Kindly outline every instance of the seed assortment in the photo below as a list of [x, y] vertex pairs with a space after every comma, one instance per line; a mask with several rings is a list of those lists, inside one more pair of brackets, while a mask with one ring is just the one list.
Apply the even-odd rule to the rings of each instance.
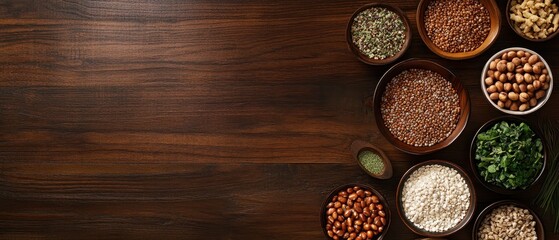
[[502, 56], [495, 59], [490, 63], [489, 68], [485, 76], [485, 82], [490, 99], [494, 101], [500, 108], [508, 109], [514, 111], [525, 111], [537, 105], [539, 100], [545, 97], [546, 90], [550, 88], [551, 79], [549, 71], [538, 55], [520, 50], [518, 51], [509, 51], [502, 54]]
[[478, 230], [477, 235], [480, 240], [494, 240], [499, 239], [522, 240], [536, 240], [538, 239], [536, 234], [534, 217], [529, 210], [510, 205], [504, 205], [495, 209], [484, 218], [479, 229]]
[[336, 195], [332, 197], [331, 202], [328, 203], [326, 212], [327, 220], [326, 228], [328, 236], [334, 239], [358, 239], [362, 240], [371, 239], [375, 236], [383, 232], [388, 217], [378, 196], [367, 190], [362, 189], [358, 186], [354, 186], [341, 191]]
[[470, 204], [470, 192], [465, 180], [456, 169], [436, 164], [423, 166], [419, 168], [411, 174], [404, 184], [402, 192], [401, 200], [405, 217], [416, 226], [430, 232], [443, 232], [457, 225], [465, 217]]
[[399, 140], [407, 144], [415, 146], [431, 146], [442, 141], [448, 137], [456, 127], [460, 113], [459, 98], [457, 93], [450, 82], [446, 80], [439, 74], [430, 70], [420, 69], [410, 69], [404, 71], [392, 79], [387, 85], [381, 99], [381, 112], [384, 123], [391, 133]]
[[372, 7], [361, 12], [355, 17], [351, 28], [352, 40], [355, 45], [360, 51], [362, 53], [372, 59], [379, 60], [385, 59], [396, 55], [403, 47], [406, 36], [406, 28], [402, 19], [397, 14], [392, 11], [382, 7]]
[[485, 40], [489, 34], [490, 30], [490, 16], [488, 10], [477, 0], [431, 0], [425, 13], [424, 22], [425, 27], [428, 36], [436, 46], [446, 52], [454, 53], [461, 52], [468, 52], [477, 49]]
[[529, 38], [534, 39], [544, 39], [556, 32], [559, 26], [559, 7], [551, 0], [513, 0], [511, 3], [510, 14], [510, 18], [514, 23], [514, 27], [517, 32], [522, 33]]

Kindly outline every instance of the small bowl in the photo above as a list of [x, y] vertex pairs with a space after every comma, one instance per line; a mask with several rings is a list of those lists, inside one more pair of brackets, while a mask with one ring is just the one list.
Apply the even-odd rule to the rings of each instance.
[[[524, 120], [520, 118], [511, 116], [502, 116], [493, 119], [487, 122], [477, 131], [472, 140], [470, 148], [470, 165], [474, 175], [478, 182], [480, 182], [483, 186], [492, 191], [499, 194], [503, 194], [507, 195], [520, 193], [530, 188], [535, 185], [541, 179], [546, 167], [547, 157], [547, 152], [545, 140], [539, 130]], [[540, 172], [532, 183], [525, 189], [521, 189], [511, 190], [500, 187], [484, 181], [477, 168], [475, 157], [476, 145], [476, 140], [478, 135], [482, 132], [486, 131], [492, 127], [496, 124], [501, 121], [505, 121], [509, 123], [513, 123], [518, 124], [523, 122], [528, 125], [537, 137], [541, 139], [543, 148], [543, 164], [542, 168]]]
[[[393, 169], [390, 160], [382, 150], [367, 142], [359, 140], [355, 140], [351, 146], [351, 151], [354, 158], [363, 171], [372, 177], [380, 179], [388, 179], [392, 177], [393, 173]], [[375, 174], [367, 170], [363, 165], [359, 159], [359, 154], [364, 151], [369, 151], [380, 156], [384, 164], [384, 168], [381, 174]]]
[[[467, 225], [472, 218], [476, 207], [476, 195], [474, 186], [470, 178], [466, 172], [459, 166], [451, 162], [443, 160], [431, 160], [422, 162], [411, 167], [402, 177], [399, 182], [396, 193], [397, 209], [399, 215], [402, 220], [407, 227], [416, 234], [430, 238], [435, 238], [444, 237], [452, 234], [458, 231]], [[456, 170], [463, 177], [470, 192], [470, 205], [463, 219], [456, 225], [448, 230], [444, 232], [430, 232], [419, 228], [415, 226], [412, 222], [408, 220], [403, 211], [402, 203], [400, 197], [402, 193], [404, 187], [404, 183], [408, 180], [411, 174], [421, 167], [428, 165], [440, 165], [444, 166], [449, 167]]]
[[[346, 31], [346, 40], [349, 48], [352, 53], [361, 61], [367, 64], [372, 65], [384, 65], [389, 64], [395, 61], [405, 53], [409, 47], [411, 42], [411, 38], [412, 34], [409, 22], [404, 12], [399, 8], [390, 4], [382, 3], [372, 3], [364, 5], [355, 11], [349, 20]], [[393, 56], [384, 59], [378, 60], [372, 59], [360, 52], [360, 50], [353, 44], [352, 37], [351, 29], [355, 18], [359, 13], [367, 9], [374, 7], [381, 7], [389, 10], [397, 14], [402, 20], [405, 26], [406, 30], [406, 36], [401, 50]]]
[[[422, 155], [434, 152], [442, 149], [448, 146], [459, 136], [466, 126], [470, 112], [470, 102], [467, 90], [454, 74], [444, 67], [432, 61], [419, 59], [408, 59], [397, 64], [390, 68], [380, 79], [375, 90], [373, 105], [373, 109], [377, 126], [384, 137], [394, 146], [404, 152], [417, 155]], [[399, 140], [390, 133], [389, 129], [385, 126], [381, 111], [381, 99], [387, 85], [392, 79], [403, 71], [411, 68], [426, 69], [439, 73], [452, 84], [452, 86], [456, 91], [459, 97], [459, 103], [461, 111], [457, 125], [453, 132], [444, 140], [434, 145], [425, 147], [418, 147], [407, 144]]]
[[427, 35], [427, 31], [424, 24], [425, 12], [431, 0], [421, 0], [417, 8], [416, 19], [418, 31], [422, 40], [431, 51], [444, 58], [452, 60], [457, 60], [473, 58], [481, 54], [485, 51], [496, 41], [500, 31], [501, 25], [501, 18], [500, 11], [497, 4], [494, 0], [480, 0], [480, 3], [488, 10], [490, 17], [490, 32], [485, 40], [477, 49], [467, 52], [452, 53], [444, 51], [435, 45]]
[[472, 232], [472, 240], [478, 240], [477, 232], [482, 222], [488, 214], [489, 214], [495, 209], [501, 206], [506, 205], [512, 205], [520, 208], [527, 209], [533, 216], [536, 223], [535, 230], [536, 228], [536, 233], [538, 240], [545, 240], [545, 234], [543, 226], [541, 221], [537, 214], [532, 210], [523, 204], [516, 201], [510, 200], [502, 200], [491, 204], [484, 209], [478, 216], [474, 224]]
[[392, 216], [390, 210], [388, 202], [384, 196], [378, 191], [368, 185], [357, 183], [349, 183], [351, 184], [346, 184], [338, 187], [333, 190], [324, 201], [321, 208], [320, 213], [320, 217], [321, 227], [323, 232], [327, 239], [332, 239], [328, 235], [326, 228], [327, 219], [326, 214], [327, 206], [331, 201], [331, 199], [341, 191], [348, 188], [356, 186], [360, 187], [361, 189], [370, 191], [379, 198], [380, 202], [383, 205], [386, 216], [385, 217], [387, 220], [382, 233], [373, 237], [373, 240], [382, 240], [385, 236], [388, 231], [391, 221]]
[[[547, 41], [553, 38], [559, 33], [559, 29], [557, 30], [546, 38], [540, 39], [536, 39], [530, 38], [523, 33], [523, 32], [518, 30], [515, 28], [515, 24], [510, 18], [510, 10], [512, 3], [512, 1], [516, 1], [514, 0], [508, 0], [505, 11], [506, 13], [506, 18], [509, 26], [516, 34], [525, 39], [534, 42], [542, 42]], [[551, 1], [557, 4], [559, 4], [558, 1]]]
[[[553, 86], [553, 78], [552, 71], [550, 66], [541, 55], [529, 49], [520, 47], [513, 47], [511, 48], [507, 48], [500, 51], [493, 55], [487, 62], [484, 67], [482, 71], [481, 78], [481, 87], [482, 91], [488, 102], [489, 102], [497, 109], [502, 112], [513, 115], [526, 115], [534, 112], [541, 108], [548, 100], [552, 94]], [[510, 51], [518, 51], [520, 50], [531, 53], [539, 56], [540, 61], [542, 61], [546, 67], [548, 71], [548, 75], [550, 76], [550, 86], [548, 90], [547, 88], [546, 94], [544, 98], [539, 100], [537, 105], [531, 108], [526, 111], [515, 111], [507, 109], [501, 108], [492, 100], [490, 98], [489, 94], [486, 89], [488, 87], [485, 83], [485, 79], [491, 62], [495, 59], [499, 57], [504, 53]]]

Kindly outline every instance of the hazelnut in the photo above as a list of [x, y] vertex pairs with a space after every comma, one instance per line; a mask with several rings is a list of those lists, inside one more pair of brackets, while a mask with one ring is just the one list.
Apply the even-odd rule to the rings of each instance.
[[485, 80], [485, 84], [488, 86], [494, 85], [493, 84], [493, 78], [489, 77], [488, 76]]
[[532, 85], [533, 85], [533, 86], [535, 90], [539, 90], [540, 89], [542, 85], [540, 81], [539, 80], [535, 80]]
[[500, 75], [498, 80], [503, 83], [507, 81], [507, 78], [506, 73], [505, 75], [504, 73]]
[[534, 86], [532, 84], [528, 84], [527, 87], [527, 91], [529, 92], [533, 92], [534, 90]]
[[528, 73], [532, 72], [532, 66], [530, 64], [526, 63], [525, 65], [524, 63], [523, 70], [524, 72]]
[[513, 102], [510, 107], [510, 110], [517, 111], [519, 106], [518, 103], [519, 102]]
[[541, 74], [538, 80], [541, 82], [545, 82], [547, 78], [547, 75], [546, 74], [542, 74], [542, 76]]
[[508, 82], [509, 81], [510, 81], [514, 79], [515, 75], [515, 74], [511, 72], [507, 72], [506, 74]]
[[519, 94], [519, 98], [520, 102], [524, 102], [523, 103], [528, 101], [530, 98], [530, 96], [526, 93], [524, 92]]
[[497, 89], [498, 92], [502, 92], [504, 88], [504, 84], [503, 83], [499, 81], [500, 82], [496, 82], [495, 85]]
[[516, 55], [517, 53], [517, 57], [524, 57], [525, 56], [525, 52], [522, 50], [518, 50], [520, 51], [517, 51]]
[[537, 105], [537, 99], [535, 98], [531, 98], [529, 101], [530, 108], [531, 107], [533, 107]]
[[512, 84], [508, 82], [506, 83], [505, 83], [503, 87], [505, 88], [503, 89], [507, 92], [510, 92], [512, 88]]
[[521, 84], [520, 83], [519, 88], [521, 92], [526, 92], [527, 91], [527, 87], [526, 84]]
[[517, 55], [515, 51], [509, 51], [507, 54], [507, 59], [510, 60], [516, 57]]
[[490, 94], [491, 93], [497, 92], [497, 89], [495, 85], [492, 85], [488, 87], [487, 90]]
[[521, 84], [523, 81], [524, 83], [524, 78], [522, 74], [518, 73], [516, 73], [515, 77], [516, 83]]
[[535, 95], [536, 99], [538, 99], [538, 100], [544, 97], [546, 93], [544, 90], [540, 90], [538, 91], [537, 91]]
[[512, 104], [512, 100], [508, 99], [505, 103], [504, 107], [505, 105], [505, 108], [510, 108], [511, 104]]
[[497, 65], [495, 61], [491, 61], [493, 62], [490, 62], [489, 69], [492, 70], [496, 70], [496, 65]]
[[524, 74], [524, 79], [526, 83], [532, 83], [533, 80], [532, 75], [531, 75], [527, 73]]
[[519, 93], [520, 91], [519, 85], [517, 83], [513, 83], [512, 86], [514, 92]]
[[503, 92], [500, 92], [499, 95], [499, 100], [505, 102], [507, 99], [507, 93]]
[[505, 103], [502, 101], [498, 101], [497, 104], [500, 108], [504, 108], [505, 107]]
[[516, 66], [520, 65], [522, 62], [520, 58], [516, 57], [512, 59], [512, 63]]
[[498, 100], [499, 98], [499, 93], [495, 92], [494, 92], [490, 94], [490, 99], [493, 100]]
[[507, 64], [506, 62], [506, 67], [507, 71], [512, 72], [515, 70], [515, 66], [514, 63], [510, 62], [508, 62]]
[[499, 72], [504, 72], [508, 69], [507, 68], [506, 64], [500, 61], [501, 62], [497, 63], [496, 67]]
[[509, 92], [508, 94], [508, 98], [513, 101], [519, 100], [518, 99], [519, 97], [517, 93], [513, 92]]
[[521, 104], [518, 110], [520, 111], [524, 111], [528, 109], [529, 109], [529, 104], [527, 103], [523, 103], [525, 104]]
[[536, 74], [540, 74], [541, 72], [541, 70], [540, 66], [536, 65], [534, 65], [532, 69], [532, 71]]
[[532, 65], [536, 64], [539, 60], [538, 56], [534, 54], [534, 55], [529, 56], [528, 62], [531, 66]]

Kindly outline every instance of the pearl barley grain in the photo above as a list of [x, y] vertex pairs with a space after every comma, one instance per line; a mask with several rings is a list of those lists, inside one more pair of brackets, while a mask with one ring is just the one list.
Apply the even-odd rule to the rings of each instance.
[[465, 180], [456, 169], [436, 164], [420, 167], [412, 173], [404, 184], [401, 200], [404, 214], [408, 220], [412, 222], [415, 226], [430, 232], [443, 232], [457, 225], [465, 216], [470, 204], [470, 192]]

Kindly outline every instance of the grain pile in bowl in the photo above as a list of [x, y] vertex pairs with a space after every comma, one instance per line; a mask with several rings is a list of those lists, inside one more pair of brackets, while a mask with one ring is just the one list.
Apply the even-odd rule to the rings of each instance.
[[411, 174], [404, 184], [401, 196], [402, 208], [406, 218], [417, 227], [425, 230], [429, 232], [444, 232], [455, 226], [464, 219], [469, 208], [470, 204], [470, 191], [465, 180], [456, 169], [436, 164], [420, 167]]
[[538, 240], [535, 228], [536, 222], [534, 221], [534, 217], [529, 210], [510, 205], [504, 205], [495, 209], [484, 218], [478, 230], [477, 235], [480, 240], [508, 239], [513, 240]]
[[492, 60], [485, 75], [485, 82], [490, 99], [496, 103], [501, 108], [516, 111], [525, 111], [537, 105], [546, 95], [547, 91], [550, 87], [551, 79], [549, 71], [539, 55], [521, 50], [516, 51], [511, 50]]
[[551, 0], [512, 0], [509, 11], [511, 20], [516, 31], [531, 39], [545, 39], [555, 32], [556, 32], [559, 27], [559, 7]]
[[393, 78], [387, 85], [381, 99], [381, 112], [384, 123], [394, 137], [403, 142], [409, 145], [421, 147], [430, 146], [434, 145], [444, 140], [453, 132], [457, 125], [460, 114], [459, 97], [452, 84], [448, 81], [440, 74], [430, 70], [420, 69], [410, 69], [402, 72]]
[[383, 7], [373, 7], [360, 12], [354, 19], [351, 28], [352, 40], [353, 44], [358, 48], [361, 53], [372, 59], [379, 60], [385, 59], [394, 56], [403, 49], [406, 36], [406, 27], [399, 15], [392, 11]]
[[425, 27], [428, 36], [434, 44], [443, 51], [453, 53], [473, 51], [482, 45], [489, 34], [491, 28], [489, 11], [477, 0], [431, 0], [425, 13], [424, 22]]

